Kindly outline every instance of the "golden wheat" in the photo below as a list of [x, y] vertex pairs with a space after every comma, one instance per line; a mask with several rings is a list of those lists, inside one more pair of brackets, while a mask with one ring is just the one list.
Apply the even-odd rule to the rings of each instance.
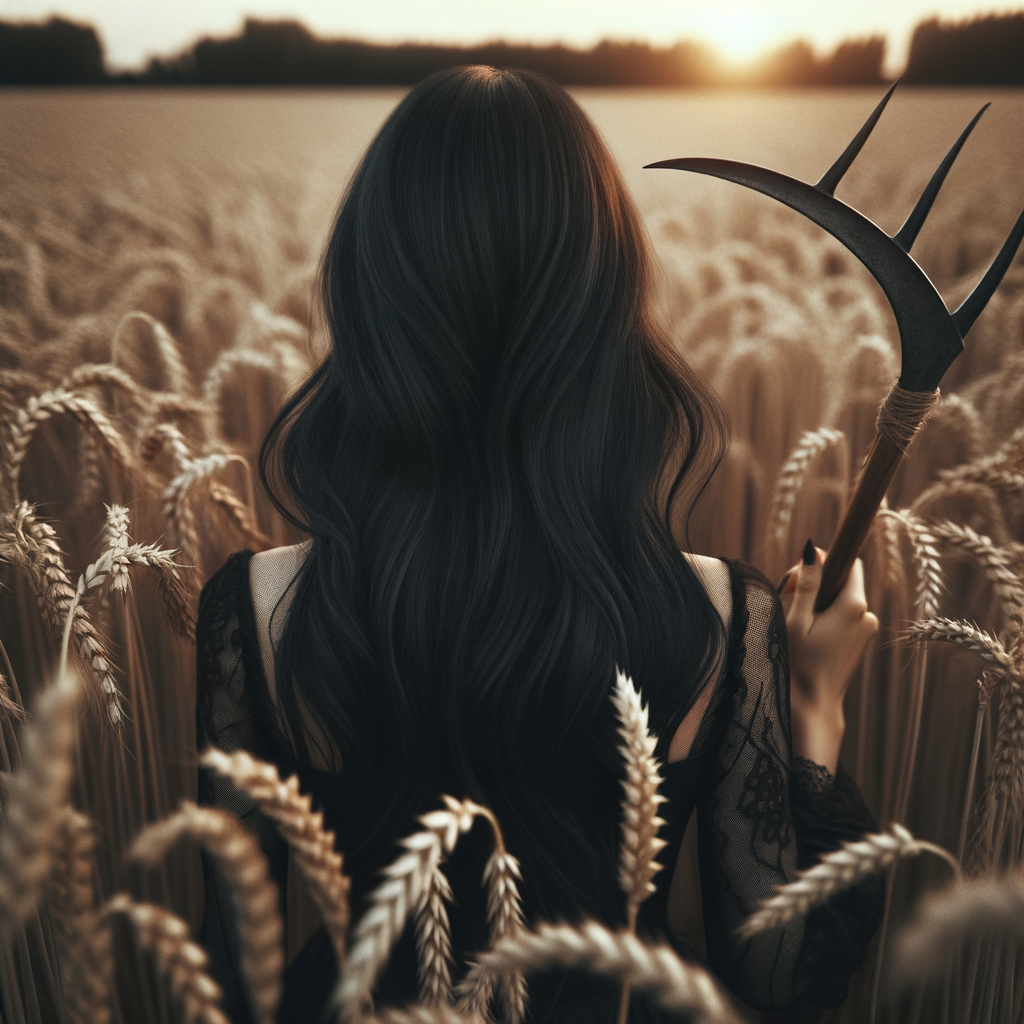
[[201, 947], [189, 940], [187, 924], [172, 912], [155, 905], [135, 902], [123, 893], [110, 898], [104, 909], [107, 916], [124, 915], [131, 923], [140, 947], [154, 954], [159, 969], [168, 979], [172, 993], [181, 1003], [186, 1024], [230, 1024], [218, 1005], [221, 994], [219, 987], [206, 973], [208, 959]]
[[93, 823], [84, 815], [67, 806], [62, 817], [60, 834], [48, 883], [47, 899], [60, 949], [60, 961], [66, 1008], [73, 1024], [107, 1024], [111, 1019], [110, 1002], [114, 968], [112, 936], [96, 905], [94, 879], [94, 859], [95, 837]]
[[250, 990], [257, 1019], [260, 1024], [272, 1024], [280, 997], [284, 956], [282, 944], [283, 926], [278, 907], [278, 892], [268, 875], [267, 863], [256, 840], [234, 817], [220, 810], [184, 802], [177, 813], [150, 826], [137, 836], [132, 846], [132, 856], [146, 864], [156, 864], [181, 837], [189, 836], [204, 846], [216, 859], [231, 884], [239, 912], [239, 930], [242, 946], [242, 971]]
[[613, 932], [597, 922], [589, 921], [576, 928], [566, 925], [541, 925], [535, 930], [520, 930], [477, 958], [468, 975], [470, 979], [486, 975], [496, 978], [508, 971], [519, 970], [526, 973], [555, 967], [585, 969], [620, 981], [634, 990], [649, 993], [667, 1010], [710, 1024], [738, 1024], [739, 1019], [711, 976], [702, 967], [682, 961], [668, 946], [645, 946], [630, 932]]
[[740, 936], [747, 938], [764, 931], [782, 927], [795, 918], [806, 914], [836, 893], [856, 884], [868, 876], [883, 872], [899, 859], [928, 851], [938, 854], [950, 863], [959, 877], [960, 867], [956, 859], [944, 849], [932, 843], [917, 839], [901, 825], [894, 823], [889, 831], [866, 836], [861, 840], [844, 843], [841, 848], [825, 855], [819, 863], [799, 874], [794, 882], [778, 887], [776, 895], [763, 902], [760, 909], [746, 919], [739, 929]]
[[420, 1001], [427, 1006], [441, 1005], [449, 1006], [453, 999], [451, 974], [452, 956], [450, 925], [446, 904], [452, 903], [454, 897], [448, 881], [440, 865], [436, 865], [426, 883], [425, 891], [415, 922], [415, 932]]
[[201, 756], [200, 764], [230, 779], [233, 784], [258, 804], [261, 810], [275, 821], [281, 834], [294, 852], [296, 863], [307, 881], [310, 893], [321, 912], [340, 964], [344, 964], [349, 922], [349, 880], [343, 873], [343, 857], [335, 851], [334, 833], [324, 830], [322, 813], [311, 811], [311, 796], [300, 794], [298, 776], [282, 781], [275, 766], [255, 759], [245, 751], [224, 752], [212, 747]]
[[74, 671], [64, 671], [43, 692], [36, 704], [32, 718], [23, 728], [21, 738], [21, 765], [10, 777], [0, 837], [0, 939], [8, 939], [34, 910], [46, 880], [52, 870], [60, 841], [64, 814], [72, 779], [72, 758], [76, 734], [76, 716], [81, 700], [81, 685]]
[[1010, 670], [1012, 662], [1009, 654], [1000, 642], [986, 631], [967, 622], [940, 617], [911, 623], [904, 634], [905, 638], [917, 642], [943, 642], [955, 644], [963, 649], [977, 654], [994, 665], [1003, 673]]
[[368, 896], [368, 908], [354, 929], [351, 948], [343, 969], [336, 995], [336, 1001], [344, 1019], [353, 1020], [360, 1016], [372, 990], [373, 986], [410, 914], [420, 907], [428, 890], [428, 885], [442, 858], [452, 852], [460, 834], [468, 832], [477, 816], [486, 816], [489, 812], [470, 801], [457, 801], [447, 796], [445, 809], [430, 812], [419, 819], [425, 830], [403, 838], [400, 844], [407, 851], [382, 871], [384, 879]]

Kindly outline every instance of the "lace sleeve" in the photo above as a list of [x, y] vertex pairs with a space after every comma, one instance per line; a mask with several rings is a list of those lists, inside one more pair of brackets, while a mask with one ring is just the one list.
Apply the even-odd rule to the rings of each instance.
[[[221, 570], [210, 579], [200, 597], [197, 625], [197, 746], [200, 752], [212, 745], [225, 750], [245, 749], [261, 759], [275, 761], [275, 745], [266, 728], [265, 694], [249, 586], [249, 551], [233, 555]], [[222, 1010], [234, 1024], [250, 1024], [254, 1019], [240, 965], [240, 943], [235, 905], [230, 885], [210, 857], [203, 853], [202, 863], [206, 896], [201, 932], [202, 943], [210, 958], [209, 973], [222, 988]], [[255, 803], [222, 778], [202, 769], [199, 774], [199, 803], [223, 808], [235, 814], [258, 841], [268, 861], [271, 877], [277, 882], [283, 912], [288, 850], [271, 820], [260, 811]]]
[[794, 880], [795, 873], [841, 843], [877, 828], [855, 785], [840, 767], [834, 780], [825, 768], [799, 758], [791, 764], [788, 657], [785, 619], [772, 585], [752, 569], [732, 565], [733, 614], [723, 712], [728, 716], [705, 789], [698, 804], [702, 898], [708, 951], [713, 968], [741, 999], [760, 1010], [807, 1009], [838, 1005], [845, 998], [849, 976], [862, 964], [865, 946], [878, 924], [884, 894], [880, 877], [871, 879], [784, 927], [741, 940], [735, 929], [779, 885]]

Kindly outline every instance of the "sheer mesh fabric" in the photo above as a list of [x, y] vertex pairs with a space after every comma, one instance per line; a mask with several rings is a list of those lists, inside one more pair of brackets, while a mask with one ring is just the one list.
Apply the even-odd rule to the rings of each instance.
[[[688, 756], [665, 765], [665, 848], [659, 858], [666, 868], [656, 876], [657, 890], [641, 909], [640, 928], [652, 940], [676, 942], [666, 920], [669, 889], [685, 827], [696, 807], [699, 825], [700, 892], [710, 968], [746, 1003], [762, 1009], [796, 1009], [835, 1006], [845, 998], [849, 976], [861, 965], [866, 945], [880, 920], [884, 895], [882, 878], [872, 878], [784, 928], [739, 941], [735, 928], [765, 898], [824, 853], [877, 827], [853, 781], [840, 766], [835, 777], [814, 762], [791, 758], [788, 663], [784, 617], [773, 587], [755, 570], [741, 563], [704, 561], [701, 574], [710, 593], [725, 590], [731, 597], [728, 643]], [[281, 623], [266, 612], [286, 589], [295, 570], [261, 566], [251, 577], [260, 599], [254, 612], [249, 568], [250, 552], [235, 554], [204, 588], [198, 616], [198, 732], [200, 747], [245, 748], [290, 772], [296, 770], [275, 719], [265, 668], [273, 663], [270, 639]], [[618, 1003], [613, 985], [572, 972], [553, 972], [530, 980], [531, 1020], [562, 1024], [613, 1021]], [[232, 1021], [251, 1021], [238, 968], [238, 940], [230, 892], [210, 865], [202, 939], [211, 953], [212, 974], [226, 989], [225, 1009]], [[315, 932], [290, 968], [280, 1020], [315, 1020], [330, 992], [337, 968], [322, 928]], [[230, 788], [201, 775], [200, 799], [241, 813], [270, 859], [272, 875], [284, 892], [288, 876], [287, 853], [269, 821]], [[389, 966], [380, 993], [415, 993], [415, 952], [407, 935]], [[313, 791], [344, 849], [344, 821], [332, 821], [332, 787], [341, 787], [342, 773], [315, 772]], [[482, 902], [469, 898], [451, 911], [454, 936], [482, 935], [481, 923], [459, 920], [483, 912]], [[629, 1014], [633, 1024], [659, 1018], [657, 1009], [634, 1001]], [[449, 876], [458, 893], [461, 862], [457, 855], [449, 865]], [[478, 878], [477, 856], [467, 849], [466, 867]], [[684, 956], [693, 951], [677, 943]]]

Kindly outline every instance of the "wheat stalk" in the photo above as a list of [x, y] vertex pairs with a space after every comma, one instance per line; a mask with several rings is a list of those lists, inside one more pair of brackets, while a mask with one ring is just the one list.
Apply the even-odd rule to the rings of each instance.
[[25, 921], [35, 908], [45, 881], [51, 871], [60, 838], [62, 818], [67, 801], [73, 772], [72, 758], [76, 736], [75, 720], [81, 697], [80, 682], [73, 672], [63, 671], [43, 692], [21, 734], [21, 765], [10, 777], [8, 794], [4, 802], [4, 817], [0, 834], [0, 939], [8, 937]]
[[133, 405], [144, 408], [149, 404], [149, 393], [128, 374], [114, 364], [87, 363], [75, 368], [61, 383], [60, 390], [74, 392], [91, 387], [102, 388], [119, 392], [129, 399]]
[[648, 731], [648, 709], [643, 705], [631, 679], [618, 670], [611, 696], [619, 721], [618, 731], [623, 743], [618, 749], [625, 761], [626, 777], [622, 783], [625, 795], [621, 831], [619, 882], [627, 896], [627, 927], [634, 932], [639, 905], [655, 890], [652, 878], [662, 867], [655, 859], [666, 844], [657, 834], [664, 822], [658, 815], [658, 808], [666, 799], [656, 791], [662, 781], [659, 762], [653, 757], [658, 740]]
[[66, 415], [73, 419], [113, 456], [122, 468], [130, 468], [133, 461], [129, 449], [118, 431], [93, 401], [86, 397], [59, 388], [30, 399], [26, 406], [18, 410], [12, 432], [5, 450], [6, 459], [5, 472], [12, 498], [18, 499], [20, 471], [29, 443], [39, 425], [56, 415]]
[[384, 879], [368, 896], [368, 908], [354, 929], [352, 945], [344, 966], [335, 999], [344, 1020], [354, 1020], [361, 1016], [372, 991], [373, 986], [410, 914], [420, 908], [434, 871], [443, 857], [451, 853], [459, 836], [470, 829], [476, 817], [489, 815], [486, 810], [470, 801], [458, 801], [445, 796], [446, 808], [428, 813], [418, 818], [425, 830], [404, 838], [400, 844], [406, 851], [382, 872]]
[[193, 460], [192, 453], [180, 429], [172, 424], [166, 423], [157, 423], [144, 431], [140, 447], [142, 459], [146, 463], [150, 463], [164, 451], [170, 451], [177, 474], [183, 472]]
[[916, 588], [916, 599], [917, 613], [920, 618], [930, 619], [938, 615], [939, 597], [944, 588], [941, 565], [936, 547], [937, 540], [928, 527], [914, 515], [903, 512], [918, 569], [918, 578]]
[[109, 1001], [114, 968], [112, 940], [109, 928], [96, 910], [93, 877], [94, 832], [92, 822], [84, 815], [66, 806], [60, 826], [60, 837], [48, 883], [48, 900], [59, 945], [65, 1004], [71, 1024], [108, 1024], [111, 1018]]
[[104, 907], [105, 915], [123, 915], [132, 923], [139, 947], [154, 954], [159, 969], [169, 980], [172, 993], [181, 1001], [186, 1024], [231, 1024], [218, 1006], [221, 995], [220, 987], [205, 973], [208, 962], [206, 953], [188, 938], [188, 926], [183, 920], [164, 908], [146, 903], [135, 903], [127, 894], [120, 893], [111, 898]]
[[105, 699], [108, 715], [115, 724], [123, 719], [123, 711], [110, 657], [90, 617], [79, 601], [79, 596], [67, 572], [55, 531], [48, 524], [36, 519], [33, 507], [23, 500], [0, 525], [0, 558], [21, 566], [27, 573], [45, 622], [53, 639], [63, 642], [65, 633], [74, 642], [77, 652], [99, 683]]
[[123, 316], [115, 329], [111, 342], [110, 362], [116, 364], [120, 338], [126, 324], [134, 320], [140, 320], [149, 326], [165, 371], [171, 391], [184, 391], [188, 384], [188, 375], [178, 347], [173, 337], [164, 325], [150, 314], [134, 309]]
[[268, 874], [267, 862], [254, 836], [232, 815], [214, 808], [200, 807], [185, 801], [177, 813], [151, 825], [138, 835], [132, 845], [131, 857], [148, 864], [156, 864], [182, 836], [188, 836], [199, 842], [216, 858], [232, 886], [239, 912], [239, 930], [242, 947], [242, 969], [250, 990], [257, 1021], [261, 1024], [273, 1024], [281, 991], [281, 978], [284, 962], [282, 939], [283, 927], [278, 907], [278, 891]]
[[998, 667], [1000, 674], [1004, 674], [1010, 670], [1012, 663], [1010, 655], [999, 641], [984, 630], [962, 620], [955, 620], [944, 617], [937, 617], [912, 623], [905, 630], [904, 639], [916, 642], [946, 642], [955, 644], [963, 649], [979, 654], [982, 658]]
[[[627, 677], [616, 666], [616, 678], [611, 697], [619, 720], [618, 731], [623, 744], [618, 748], [625, 762], [626, 776], [622, 783], [625, 795], [621, 831], [619, 881], [626, 894], [627, 931], [635, 935], [638, 907], [655, 889], [652, 878], [663, 867], [655, 859], [666, 844], [657, 834], [664, 822], [658, 815], [658, 807], [666, 799], [657, 792], [661, 782], [660, 765], [654, 757], [657, 740], [648, 730], [648, 708], [643, 705], [631, 679]], [[618, 1022], [624, 1024], [627, 1016], [630, 990], [628, 983], [624, 983], [621, 994]]]
[[420, 908], [415, 920], [415, 932], [420, 1000], [424, 1005], [449, 1005], [452, 1000], [452, 987], [450, 966], [452, 961], [450, 925], [446, 904], [453, 902], [453, 895], [447, 878], [438, 863], [427, 881]]
[[816, 430], [805, 430], [798, 443], [780, 470], [767, 522], [766, 539], [768, 548], [782, 546], [786, 539], [797, 497], [802, 485], [804, 476], [812, 460], [828, 447], [846, 439], [841, 431], [826, 427], [821, 427]]
[[929, 975], [951, 955], [958, 957], [980, 939], [1009, 940], [1016, 948], [1024, 939], [1024, 877], [1015, 872], [996, 877], [986, 876], [967, 880], [938, 893], [929, 894], [918, 906], [914, 919], [899, 935], [895, 952], [896, 975], [904, 984]]
[[944, 849], [932, 843], [917, 839], [900, 824], [894, 823], [888, 832], [867, 835], [861, 840], [844, 843], [840, 849], [826, 854], [818, 864], [798, 874], [793, 882], [777, 887], [775, 895], [762, 903], [760, 909], [746, 919], [737, 932], [744, 939], [767, 930], [782, 927], [795, 918], [804, 915], [836, 893], [856, 884], [868, 876], [882, 872], [902, 858], [928, 851], [935, 853], [951, 864], [959, 877], [961, 869], [958, 861]]
[[516, 970], [526, 973], [554, 967], [585, 969], [620, 981], [632, 989], [649, 993], [667, 1010], [676, 1014], [689, 1014], [692, 1020], [718, 1024], [739, 1024], [739, 1019], [710, 975], [699, 966], [682, 961], [669, 946], [646, 946], [631, 932], [613, 932], [597, 922], [589, 921], [576, 928], [566, 925], [541, 924], [535, 931], [523, 929], [500, 941], [490, 950], [480, 955], [470, 969], [467, 981], [486, 974], [496, 979], [505, 972]]
[[981, 536], [968, 526], [961, 526], [952, 522], [947, 521], [931, 526], [932, 534], [973, 555], [981, 565], [992, 584], [995, 593], [1002, 605], [1004, 617], [1010, 625], [1018, 631], [1024, 626], [1024, 586], [1017, 574], [1010, 569], [1009, 558], [986, 536]]
[[[487, 908], [491, 946], [521, 929], [524, 922], [517, 881], [521, 876], [518, 860], [507, 851], [500, 825], [492, 812], [478, 805], [472, 805], [478, 814], [489, 822], [494, 838], [494, 850], [484, 869], [483, 882], [487, 889]], [[525, 1017], [527, 997], [525, 978], [521, 972], [509, 971], [496, 980], [505, 1013], [505, 1024], [519, 1024]], [[478, 1015], [486, 1020], [490, 1019], [490, 1006], [494, 991], [494, 978], [482, 977], [473, 981], [465, 978], [458, 988], [458, 1010]], [[446, 796], [446, 801], [453, 811], [457, 811], [457, 802]]]
[[259, 530], [254, 521], [251, 509], [238, 496], [233, 489], [212, 481], [209, 488], [209, 497], [212, 503], [224, 512], [227, 519], [246, 539], [250, 546], [257, 551], [268, 550], [274, 546], [274, 542]]
[[438, 1003], [412, 1005], [405, 1008], [384, 1007], [379, 1012], [364, 1018], [365, 1024], [483, 1024], [481, 1017], [467, 1014], [449, 1005]]
[[230, 779], [236, 788], [244, 792], [273, 820], [293, 851], [296, 863], [308, 883], [310, 893], [320, 909], [340, 964], [344, 964], [349, 920], [349, 880], [343, 873], [343, 858], [335, 849], [335, 834], [324, 829], [322, 812], [312, 812], [310, 796], [300, 794], [298, 776], [293, 776], [283, 783], [274, 765], [254, 759], [245, 751], [235, 751], [229, 754], [212, 747], [201, 756], [200, 764]]

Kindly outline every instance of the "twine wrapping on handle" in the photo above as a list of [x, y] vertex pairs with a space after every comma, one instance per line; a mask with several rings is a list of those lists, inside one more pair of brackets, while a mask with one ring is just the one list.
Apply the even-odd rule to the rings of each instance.
[[897, 379], [880, 406], [877, 419], [877, 432], [887, 439], [905, 455], [909, 447], [929, 414], [939, 402], [940, 392], [938, 388], [930, 392], [914, 392], [903, 389]]

